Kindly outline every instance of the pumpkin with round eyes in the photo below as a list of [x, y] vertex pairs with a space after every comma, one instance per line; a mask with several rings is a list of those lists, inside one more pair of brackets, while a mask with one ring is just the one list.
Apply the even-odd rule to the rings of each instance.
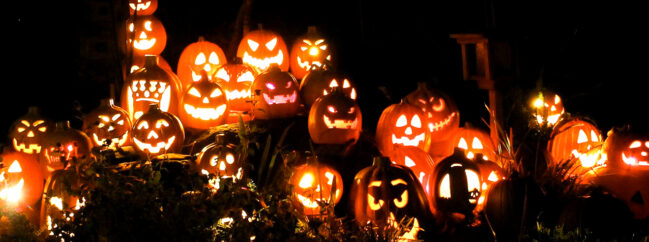
[[461, 149], [456, 149], [454, 154], [439, 162], [436, 166], [430, 182], [434, 189], [429, 198], [431, 202], [431, 209], [442, 214], [449, 214], [458, 213], [470, 218], [480, 199], [482, 191], [481, 184], [482, 182], [479, 169], [475, 163], [468, 159]]
[[407, 233], [399, 235], [402, 239], [417, 239], [417, 235], [422, 225], [427, 224], [431, 216], [424, 190], [411, 170], [406, 167], [400, 165], [392, 164], [388, 157], [375, 157], [372, 166], [364, 168], [356, 174], [352, 187], [351, 194], [351, 202], [353, 205], [355, 218], [358, 223], [363, 226], [370, 222], [381, 227], [390, 226], [396, 226], [404, 217], [414, 218], [411, 228], [407, 228]]
[[300, 91], [305, 107], [310, 108], [317, 98], [331, 92], [333, 88], [340, 87], [347, 96], [353, 100], [357, 100], [357, 93], [354, 85], [350, 80], [347, 75], [333, 71], [324, 67], [315, 67], [306, 74], [300, 85]]
[[243, 63], [250, 65], [256, 68], [261, 72], [266, 70], [273, 64], [277, 64], [282, 71], [288, 71], [289, 67], [288, 52], [287, 47], [282, 37], [276, 33], [272, 31], [262, 29], [258, 29], [247, 33], [242, 39], [238, 47], [237, 53], [237, 57], [242, 58]]
[[392, 152], [394, 145], [413, 146], [418, 147], [425, 150], [428, 146], [425, 138], [428, 133], [428, 130], [425, 125], [426, 120], [424, 112], [418, 107], [410, 104], [404, 99], [400, 103], [391, 105], [382, 112], [377, 125], [376, 138], [377, 147], [382, 154], [389, 154]]
[[310, 110], [308, 120], [308, 129], [310, 136], [314, 143], [319, 144], [348, 144], [351, 140], [351, 144], [355, 143], [359, 138], [362, 127], [362, 115], [359, 107], [356, 102], [345, 95], [341, 88], [335, 88], [333, 92], [317, 99]]
[[559, 95], [549, 91], [538, 91], [534, 93], [532, 98], [531, 105], [533, 112], [534, 121], [537, 125], [551, 127], [555, 125], [559, 120], [565, 111], [563, 104]]
[[463, 149], [468, 159], [472, 159], [478, 154], [482, 154], [484, 160], [494, 160], [497, 158], [496, 155], [495, 147], [488, 132], [478, 128], [473, 127], [467, 122], [464, 127], [460, 128], [455, 139], [454, 143], [456, 147]]
[[231, 178], [235, 180], [242, 179], [244, 170], [238, 158], [238, 154], [235, 148], [236, 148], [234, 144], [226, 144], [222, 136], [217, 135], [217, 139], [215, 143], [209, 144], [202, 149], [197, 158], [197, 165], [200, 170], [201, 174], [207, 175], [211, 174], [221, 178]]
[[290, 70], [297, 79], [302, 79], [311, 68], [313, 66], [322, 66], [326, 62], [331, 62], [331, 51], [328, 43], [317, 31], [315, 26], [309, 26], [306, 35], [299, 37], [295, 42], [292, 47], [290, 55]]
[[85, 133], [71, 128], [68, 120], [64, 122], [58, 122], [52, 132], [48, 133], [43, 143], [42, 159], [46, 167], [46, 171], [48, 175], [53, 171], [63, 169], [71, 165], [71, 162], [91, 156], [91, 151], [93, 144], [89, 137]]
[[162, 23], [154, 15], [142, 16], [137, 16], [126, 21], [124, 35], [125, 33], [126, 46], [125, 53], [130, 53], [132, 50], [133, 56], [158, 55], [163, 51], [166, 45], [167, 39], [166, 31]]
[[158, 5], [158, 0], [129, 0], [129, 11], [130, 15], [135, 15], [139, 16], [146, 15], [150, 15], [154, 13], [157, 9]]
[[167, 72], [158, 65], [157, 56], [148, 55], [146, 58], [145, 66], [137, 71], [128, 76], [122, 88], [121, 99], [121, 105], [130, 115], [130, 120], [136, 120], [145, 112], [146, 112], [151, 104], [158, 104], [162, 111], [173, 113], [177, 113], [178, 107], [179, 94], [181, 89], [179, 81], [173, 72]]
[[[321, 163], [314, 161], [315, 157], [307, 157], [307, 163], [300, 166], [296, 167], [294, 172], [290, 179], [290, 183], [293, 187], [293, 200], [302, 206], [304, 214], [308, 216], [320, 215], [321, 207], [319, 202], [324, 202], [333, 205], [337, 204], [340, 200], [344, 191], [342, 178], [340, 174], [334, 169]], [[330, 199], [333, 197], [333, 201]]]
[[74, 212], [75, 212], [85, 205], [85, 200], [72, 193], [79, 190], [81, 185], [77, 177], [70, 176], [71, 173], [65, 170], [56, 170], [47, 180], [45, 186], [44, 193], [42, 197], [41, 204], [40, 219], [41, 227], [45, 227], [49, 231], [58, 226], [56, 222], [59, 220], [64, 219], [68, 221], [74, 219]]
[[144, 113], [133, 125], [133, 140], [138, 151], [147, 155], [155, 156], [167, 153], [177, 153], [181, 151], [184, 142], [185, 134], [182, 124], [176, 116], [170, 113], [162, 111], [156, 104], [151, 104], [148, 112]]
[[205, 71], [210, 80], [220, 66], [226, 64], [227, 60], [223, 51], [217, 44], [207, 41], [201, 36], [198, 41], [191, 44], [186, 47], [181, 54], [178, 63], [177, 74], [182, 84], [183, 88], [185, 88], [193, 82], [198, 82], [202, 78], [201, 71]]
[[433, 143], [449, 139], [453, 137], [459, 128], [460, 115], [457, 107], [454, 102], [449, 96], [442, 92], [434, 89], [429, 89], [425, 82], [420, 82], [417, 89], [406, 96], [407, 101], [412, 104], [419, 107], [426, 115], [427, 121], [426, 125], [429, 131], [429, 135], [426, 137]]
[[181, 110], [179, 112], [180, 121], [187, 127], [197, 129], [207, 129], [210, 127], [217, 126], [224, 123], [228, 114], [228, 103], [225, 92], [223, 90], [218, 84], [210, 82], [207, 77], [206, 73], [202, 71], [203, 78], [198, 82], [192, 83], [185, 91], [180, 101]]
[[0, 162], [5, 167], [0, 170], [0, 203], [14, 208], [18, 211], [24, 210], [31, 206], [34, 206], [40, 199], [43, 189], [44, 176], [42, 172], [40, 163], [35, 158], [35, 156], [19, 152], [11, 152], [0, 155]]
[[255, 106], [253, 113], [255, 118], [260, 119], [284, 118], [293, 116], [297, 114], [300, 106], [300, 98], [298, 94], [298, 89], [296, 80], [290, 73], [281, 71], [277, 65], [273, 65], [265, 72], [256, 77], [251, 87], [251, 92], [260, 92], [254, 96]]
[[429, 178], [433, 173], [435, 163], [432, 157], [427, 153], [418, 147], [397, 145], [394, 149], [391, 154], [387, 155], [393, 163], [407, 167], [412, 170], [417, 177], [427, 195], [431, 192], [431, 187], [429, 183]]
[[131, 144], [131, 133], [130, 135], [131, 123], [128, 113], [123, 109], [113, 104], [113, 99], [103, 99], [98, 107], [86, 115], [83, 124], [83, 129], [86, 134], [90, 136], [94, 146], [105, 146], [110, 149], [115, 149], [121, 147], [126, 146]]
[[233, 123], [237, 122], [240, 115], [244, 118], [244, 121], [249, 121], [248, 115], [243, 115], [244, 112], [248, 112], [252, 110], [251, 93], [250, 88], [257, 74], [255, 68], [245, 64], [235, 64], [229, 63], [224, 65], [223, 65], [216, 71], [214, 80], [224, 89], [229, 102], [230, 110], [227, 120], [228, 123]]
[[[578, 159], [582, 168], [592, 168], [603, 165], [604, 160], [600, 159], [601, 153], [602, 140], [601, 131], [591, 122], [581, 118], [573, 118], [569, 119], [564, 119], [553, 128], [548, 145], [548, 150], [552, 156], [555, 164], [561, 161], [573, 159]], [[592, 150], [595, 152], [590, 152]]]
[[33, 106], [28, 108], [27, 114], [17, 119], [13, 124], [9, 133], [9, 138], [13, 144], [13, 148], [17, 151], [29, 154], [40, 154], [42, 147], [42, 143], [45, 136], [51, 129], [52, 122], [48, 119], [41, 116], [38, 108]]

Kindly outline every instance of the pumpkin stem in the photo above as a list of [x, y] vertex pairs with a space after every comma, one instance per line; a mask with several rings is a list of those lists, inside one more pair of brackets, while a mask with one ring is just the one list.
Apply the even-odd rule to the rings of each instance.
[[307, 33], [307, 35], [312, 34], [317, 34], [317, 30], [316, 26], [312, 25], [310, 26], [308, 26]]
[[70, 122], [66, 120], [67, 121], [63, 121], [57, 122], [55, 124], [55, 130], [59, 130], [70, 129]]
[[199, 35], [198, 40], [197, 42], [201, 42], [205, 41], [205, 40], [204, 36], [200, 36]]
[[373, 167], [382, 168], [386, 168], [391, 165], [389, 164], [391, 163], [389, 158], [384, 156], [375, 156], [373, 159]]
[[161, 112], [161, 111], [158, 104], [156, 103], [152, 103], [154, 104], [150, 104], [148, 112]]
[[27, 115], [38, 115], [39, 117], [40, 113], [39, 108], [36, 106], [29, 106], [28, 109]]
[[145, 55], [145, 66], [152, 67], [152, 66], [156, 66], [158, 63], [158, 59], [156, 55]]

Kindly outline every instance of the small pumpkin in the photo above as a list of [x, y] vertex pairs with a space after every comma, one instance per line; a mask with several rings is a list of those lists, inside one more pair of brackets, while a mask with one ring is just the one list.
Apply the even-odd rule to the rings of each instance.
[[202, 149], [197, 158], [197, 164], [198, 168], [202, 174], [207, 175], [211, 174], [223, 178], [241, 179], [244, 171], [241, 161], [238, 160], [238, 154], [235, 148], [235, 144], [228, 144], [222, 135], [216, 135], [217, 139], [216, 142], [209, 144]]
[[133, 56], [156, 55], [160, 55], [166, 46], [167, 38], [166, 31], [161, 21], [152, 15], [140, 16], [128, 19], [125, 25], [126, 29], [124, 33], [126, 34], [126, 53], [130, 53], [132, 50]]
[[426, 115], [427, 120], [426, 125], [429, 130], [429, 134], [427, 137], [432, 143], [447, 140], [453, 137], [458, 130], [460, 117], [459, 111], [453, 100], [447, 95], [439, 90], [429, 89], [425, 82], [420, 82], [417, 89], [406, 96], [406, 100], [410, 103], [422, 109], [422, 110]]
[[244, 35], [238, 47], [237, 53], [237, 57], [242, 58], [243, 63], [253, 66], [261, 72], [265, 71], [273, 64], [277, 64], [282, 71], [289, 71], [289, 59], [287, 47], [282, 37], [278, 34], [272, 31], [259, 28], [258, 30], [251, 31]]
[[179, 116], [184, 126], [199, 130], [204, 130], [224, 123], [227, 117], [229, 108], [228, 101], [225, 93], [222, 88], [218, 84], [210, 82], [206, 73], [202, 71], [203, 78], [200, 81], [191, 83], [185, 91], [180, 100], [180, 107]]
[[308, 120], [308, 131], [314, 143], [319, 144], [347, 144], [348, 142], [355, 143], [358, 139], [362, 130], [362, 115], [359, 107], [356, 102], [345, 95], [341, 88], [336, 88], [333, 92], [317, 99], [310, 110]]
[[9, 152], [1, 155], [1, 162], [4, 168], [0, 169], [0, 203], [22, 210], [35, 205], [40, 199], [43, 189], [44, 176], [42, 172], [40, 163], [33, 157], [35, 156], [20, 152]]
[[86, 134], [90, 136], [94, 146], [105, 146], [111, 149], [129, 145], [131, 144], [131, 135], [130, 131], [132, 123], [131, 122], [127, 111], [115, 105], [113, 99], [103, 99], [98, 107], [86, 115], [83, 121], [83, 129]]
[[255, 105], [253, 113], [255, 118], [260, 119], [286, 118], [287, 117], [295, 116], [298, 112], [301, 101], [298, 92], [298, 88], [296, 80], [290, 73], [280, 70], [277, 65], [273, 65], [265, 72], [256, 77], [251, 87], [251, 91], [257, 93], [254, 97]]
[[343, 183], [341, 175], [334, 169], [321, 163], [314, 161], [315, 157], [307, 157], [307, 163], [296, 167], [294, 172], [290, 179], [290, 183], [293, 187], [293, 200], [302, 205], [304, 214], [308, 216], [320, 215], [321, 207], [319, 202], [323, 202], [335, 205], [340, 201], [343, 191]]
[[137, 16], [146, 15], [150, 15], [154, 13], [157, 9], [158, 5], [158, 0], [129, 0], [129, 11], [130, 15], [139, 15]]
[[304, 77], [300, 85], [300, 93], [306, 108], [310, 108], [317, 98], [331, 92], [333, 88], [339, 87], [347, 96], [353, 100], [357, 100], [357, 94], [355, 86], [347, 75], [332, 70], [325, 66], [321, 67], [313, 67]]
[[227, 60], [223, 51], [217, 44], [207, 41], [201, 36], [197, 42], [192, 43], [186, 47], [182, 52], [179, 59], [177, 69], [177, 74], [183, 88], [187, 88], [191, 83], [200, 81], [202, 77], [201, 71], [205, 71], [207, 73], [207, 77], [211, 80], [213, 75], [215, 74], [219, 66], [226, 64]]
[[531, 100], [532, 114], [534, 118], [534, 122], [538, 125], [544, 127], [551, 127], [555, 125], [559, 120], [565, 112], [565, 110], [561, 99], [559, 95], [555, 93], [550, 91], [545, 90], [543, 91], [534, 91]]
[[43, 140], [47, 133], [50, 132], [53, 124], [50, 120], [42, 116], [39, 111], [38, 107], [33, 106], [28, 108], [28, 113], [19, 118], [13, 123], [9, 133], [9, 138], [13, 144], [14, 150], [29, 154], [37, 154], [41, 153]]
[[327, 40], [318, 33], [315, 26], [309, 26], [306, 34], [296, 39], [291, 49], [290, 56], [290, 70], [297, 79], [302, 79], [311, 68], [313, 66], [322, 66], [326, 62], [331, 62], [331, 50]]
[[555, 126], [550, 136], [551, 138], [548, 143], [548, 149], [555, 163], [562, 161], [573, 159], [578, 159], [582, 168], [591, 168], [602, 165], [603, 160], [600, 159], [600, 152], [590, 152], [591, 150], [601, 148], [603, 142], [600, 130], [591, 122], [581, 118], [572, 118], [568, 119], [564, 119]]
[[156, 104], [151, 104], [149, 110], [140, 117], [133, 125], [133, 140], [135, 144], [135, 148], [140, 152], [144, 154], [154, 156], [169, 153], [176, 153], [180, 152], [184, 143], [185, 133], [181, 122], [176, 116], [170, 113], [162, 111]]
[[227, 119], [227, 123], [236, 123], [241, 115], [245, 122], [249, 120], [249, 115], [243, 115], [247, 112], [251, 112], [253, 107], [251, 99], [251, 92], [250, 88], [257, 75], [255, 68], [245, 64], [239, 64], [229, 63], [221, 66], [215, 73], [215, 80], [224, 90], [230, 106], [230, 112]]
[[400, 103], [391, 105], [384, 109], [378, 121], [375, 138], [376, 138], [377, 147], [382, 154], [390, 154], [394, 148], [395, 145], [414, 146], [424, 150], [428, 147], [426, 137], [428, 130], [425, 124], [426, 122], [425, 113], [418, 107], [408, 103], [404, 98]]
[[91, 151], [93, 144], [89, 137], [85, 133], [71, 128], [68, 120], [64, 122], [58, 122], [52, 132], [48, 133], [43, 143], [42, 159], [46, 167], [46, 171], [48, 175], [55, 170], [63, 169], [70, 165], [73, 161], [86, 158], [92, 156]]

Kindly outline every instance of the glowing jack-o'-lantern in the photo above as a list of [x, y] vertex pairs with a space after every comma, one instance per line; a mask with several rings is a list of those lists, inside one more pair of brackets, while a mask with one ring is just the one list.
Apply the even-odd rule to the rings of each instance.
[[409, 146], [402, 146], [400, 145], [395, 147], [391, 154], [387, 154], [387, 155], [393, 163], [407, 167], [412, 170], [417, 177], [422, 186], [428, 195], [431, 191], [429, 181], [430, 177], [433, 173], [434, 167], [434, 161], [432, 157], [427, 153], [421, 149], [417, 147]]
[[181, 151], [183, 145], [185, 136], [184, 129], [178, 117], [170, 113], [162, 111], [156, 104], [151, 104], [149, 110], [140, 117], [133, 125], [133, 139], [136, 149], [144, 154], [153, 156], [168, 153], [176, 153]]
[[221, 66], [215, 73], [215, 81], [224, 89], [230, 108], [230, 114], [227, 120], [228, 123], [238, 122], [238, 118], [241, 114], [245, 121], [249, 120], [248, 115], [242, 115], [245, 111], [252, 111], [251, 92], [250, 88], [257, 74], [254, 68], [245, 64], [234, 64], [230, 63]]
[[313, 162], [314, 157], [308, 157], [306, 164], [297, 167], [289, 181], [293, 186], [293, 199], [303, 207], [304, 214], [308, 216], [315, 215], [320, 215], [321, 207], [319, 202], [323, 202], [334, 205], [340, 201], [343, 191], [343, 183], [341, 175], [334, 169], [321, 163]]
[[322, 67], [323, 68], [314, 68], [306, 74], [300, 85], [300, 91], [304, 104], [308, 109], [313, 104], [318, 97], [325, 95], [330, 92], [333, 88], [340, 87], [345, 94], [353, 100], [357, 100], [357, 93], [355, 87], [348, 77], [342, 73], [338, 73]]
[[427, 145], [426, 137], [428, 130], [425, 125], [426, 120], [424, 112], [416, 106], [410, 104], [403, 99], [401, 103], [391, 105], [383, 111], [379, 119], [375, 136], [378, 149], [384, 154], [390, 154], [394, 145], [413, 146], [418, 147], [422, 149], [426, 149]]
[[496, 156], [495, 147], [488, 132], [480, 129], [472, 127], [467, 123], [464, 127], [460, 128], [455, 139], [455, 143], [456, 147], [463, 149], [465, 153], [467, 158], [472, 159], [474, 158], [476, 154], [482, 154], [484, 160], [495, 160]]
[[146, 56], [146, 62], [144, 67], [128, 76], [122, 89], [121, 98], [121, 105], [130, 115], [130, 120], [136, 120], [147, 110], [151, 104], [158, 104], [161, 110], [166, 112], [177, 113], [177, 106], [179, 97], [180, 84], [175, 74], [166, 71], [157, 65], [157, 56]]
[[[573, 118], [571, 119], [565, 119], [557, 124], [553, 129], [551, 134], [548, 146], [548, 150], [552, 156], [555, 163], [558, 162], [573, 159], [578, 159], [582, 168], [592, 168], [603, 165], [604, 161], [600, 159], [602, 140], [601, 131], [592, 123], [580, 118]], [[591, 153], [591, 150], [596, 151]]]
[[398, 235], [403, 239], [417, 239], [417, 235], [421, 228], [420, 225], [426, 224], [430, 216], [426, 195], [421, 185], [411, 170], [406, 167], [400, 165], [392, 164], [388, 157], [375, 157], [373, 165], [365, 168], [358, 172], [355, 176], [351, 192], [351, 201], [353, 204], [354, 212], [356, 221], [362, 226], [370, 222], [380, 226], [396, 226], [404, 217], [415, 218], [410, 228], [406, 228], [406, 234]]
[[358, 140], [362, 127], [362, 115], [359, 107], [356, 102], [348, 97], [343, 93], [341, 88], [336, 88], [332, 93], [318, 98], [310, 110], [308, 120], [308, 131], [314, 143], [321, 144], [345, 144], [349, 142], [354, 143]]
[[41, 226], [46, 228], [49, 231], [58, 226], [56, 221], [62, 219], [67, 222], [74, 219], [74, 213], [85, 205], [85, 198], [79, 198], [74, 192], [80, 190], [80, 183], [76, 177], [70, 175], [71, 173], [65, 170], [57, 170], [47, 180], [41, 202], [41, 209], [40, 220]]
[[272, 64], [276, 64], [280, 67], [282, 71], [288, 71], [289, 67], [288, 52], [287, 47], [282, 37], [276, 33], [268, 30], [259, 29], [247, 33], [242, 39], [238, 47], [237, 53], [237, 57], [242, 58], [243, 63], [253, 66], [262, 72], [268, 69]]
[[186, 47], [181, 54], [178, 63], [177, 74], [182, 84], [183, 88], [185, 88], [193, 82], [198, 82], [202, 78], [201, 71], [205, 71], [210, 81], [216, 72], [218, 67], [227, 63], [227, 60], [223, 51], [217, 44], [207, 41], [201, 36], [198, 41], [191, 44]]
[[217, 139], [215, 143], [209, 144], [202, 149], [197, 158], [197, 165], [201, 173], [205, 175], [211, 174], [221, 178], [242, 179], [244, 170], [242, 166], [238, 160], [238, 156], [234, 144], [226, 144], [222, 136], [217, 135]]
[[436, 165], [434, 173], [431, 177], [434, 188], [430, 198], [432, 209], [438, 212], [448, 214], [458, 213], [470, 217], [478, 204], [482, 193], [481, 178], [479, 168], [472, 161], [468, 159], [462, 150], [456, 149], [455, 153], [451, 156], [446, 158]]
[[427, 120], [426, 125], [429, 131], [429, 135], [426, 137], [434, 143], [452, 138], [459, 128], [459, 112], [455, 103], [452, 99], [442, 92], [437, 90], [430, 90], [425, 82], [420, 82], [417, 89], [406, 96], [407, 101], [412, 104], [421, 108], [426, 115]]
[[539, 91], [533, 96], [531, 104], [534, 118], [537, 124], [541, 126], [546, 126], [550, 127], [555, 125], [559, 120], [565, 111], [563, 104], [560, 97], [556, 94], [548, 91]]
[[44, 176], [40, 165], [34, 156], [19, 152], [1, 154], [1, 161], [4, 167], [0, 171], [0, 202], [20, 210], [22, 210], [37, 203], [40, 199], [43, 189]]
[[311, 68], [313, 66], [323, 66], [325, 62], [331, 62], [331, 51], [327, 41], [317, 33], [315, 26], [309, 26], [308, 29], [307, 34], [297, 39], [292, 47], [290, 55], [290, 67], [291, 71], [296, 78], [302, 79]]
[[87, 114], [85, 118], [84, 117], [83, 129], [86, 134], [90, 136], [95, 146], [106, 146], [111, 149], [113, 149], [131, 144], [131, 133], [130, 135], [131, 123], [128, 113], [123, 109], [113, 104], [113, 99], [104, 99], [96, 109]]
[[62, 169], [73, 164], [69, 163], [76, 160], [74, 159], [82, 159], [90, 156], [93, 143], [85, 133], [71, 128], [68, 120], [64, 122], [58, 122], [52, 132], [48, 133], [43, 143], [43, 148], [42, 157], [44, 160], [48, 174], [56, 170]]
[[51, 130], [51, 121], [41, 116], [37, 107], [29, 107], [27, 114], [21, 117], [14, 122], [9, 133], [9, 137], [15, 150], [29, 154], [38, 154], [41, 152], [43, 139], [47, 133]]
[[505, 179], [503, 170], [500, 165], [492, 161], [488, 160], [481, 154], [477, 154], [472, 160], [478, 167], [480, 172], [481, 182], [481, 193], [475, 211], [480, 211], [484, 210], [485, 205], [486, 197], [489, 191], [493, 184], [501, 180]]
[[130, 15], [150, 15], [154, 13], [157, 9], [158, 5], [158, 0], [129, 0], [129, 11]]
[[203, 78], [198, 82], [192, 83], [187, 89], [183, 95], [180, 102], [181, 109], [179, 112], [179, 116], [184, 126], [196, 129], [206, 129], [210, 127], [219, 125], [225, 122], [228, 114], [228, 104], [225, 92], [223, 90], [218, 84], [210, 82], [207, 77], [206, 73], [202, 72]]
[[255, 118], [262, 119], [282, 118], [289, 117], [296, 115], [298, 111], [300, 103], [300, 98], [298, 94], [298, 88], [296, 80], [290, 73], [281, 71], [277, 65], [273, 65], [265, 72], [256, 77], [251, 87], [251, 92], [259, 92], [259, 94], [255, 94], [254, 98], [255, 102], [255, 106], [253, 112]]
[[126, 53], [132, 52], [134, 56], [155, 55], [159, 55], [165, 49], [167, 38], [166, 31], [162, 23], [154, 15], [150, 15], [146, 16], [137, 16], [131, 19], [127, 20], [125, 33], [126, 35]]

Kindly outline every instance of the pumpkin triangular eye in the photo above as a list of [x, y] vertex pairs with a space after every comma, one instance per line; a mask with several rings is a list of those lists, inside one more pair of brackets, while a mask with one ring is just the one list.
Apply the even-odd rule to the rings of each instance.
[[28, 121], [24, 120], [23, 120], [20, 122], [26, 126], [26, 127], [30, 127], [30, 123]]
[[225, 69], [221, 68], [223, 69], [219, 69], [215, 75], [218, 78], [225, 80], [227, 82], [231, 81], [230, 80], [230, 77]]
[[474, 137], [472, 143], [472, 148], [475, 149], [483, 149], [483, 146], [480, 140], [476, 137]]
[[[304, 39], [302, 40], [303, 42], [304, 43], [310, 46], [311, 45], [313, 44], [308, 40]], [[306, 48], [302, 50], [304, 50], [307, 48], [305, 47]]]
[[406, 123], [408, 122], [406, 117], [404, 116], [406, 115], [401, 115], [398, 119], [396, 123], [396, 127], [402, 127], [408, 124]]
[[34, 122], [33, 125], [35, 127], [45, 122], [43, 121], [45, 120], [38, 120]]
[[584, 143], [588, 141], [588, 138], [586, 134], [583, 130], [584, 129], [580, 129], [579, 132], [578, 136], [578, 140], [577, 143], [579, 144]]
[[555, 94], [554, 98], [554, 102], [555, 104], [559, 104], [561, 101], [560, 97], [559, 96]]
[[196, 56], [195, 63], [193, 64], [197, 65], [201, 65], [205, 63], [206, 62], [206, 58], [204, 53], [201, 52]]
[[339, 86], [336, 79], [332, 79], [332, 81], [330, 83], [329, 87], [337, 87]]
[[277, 43], [277, 38], [273, 38], [273, 39], [266, 43], [265, 46], [266, 46], [268, 50], [273, 50], [275, 47]]
[[344, 79], [343, 84], [343, 88], [348, 88], [350, 87], [350, 83], [349, 83], [348, 79]]
[[350, 98], [353, 100], [356, 100], [357, 96], [355, 89], [356, 88], [352, 88], [352, 90], [350, 94]]
[[193, 96], [201, 98], [200, 97], [202, 96], [198, 90], [196, 88], [192, 87], [188, 92], [188, 94], [192, 95]]
[[637, 148], [642, 146], [642, 143], [640, 141], [636, 140], [637, 141], [632, 142], [630, 146], [628, 147], [631, 148]]
[[457, 147], [467, 150], [465, 149], [468, 149], [468, 145], [465, 139], [463, 137], [461, 138], [460, 139], [458, 143], [458, 146]]
[[405, 159], [405, 165], [408, 167], [413, 167], [417, 164], [410, 158], [411, 157], [405, 156], [404, 161]]
[[411, 121], [411, 125], [414, 127], [419, 128], [421, 128], [421, 121], [418, 115], [414, 115]]
[[214, 98], [215, 97], [221, 96], [222, 95], [222, 91], [219, 89], [215, 89], [210, 95], [210, 97]]
[[219, 59], [216, 53], [215, 52], [211, 52], [208, 60], [209, 62], [210, 63], [215, 65], [219, 65], [220, 63]]
[[112, 116], [111, 120], [114, 121], [115, 121], [121, 117], [121, 114], [116, 114]]
[[315, 41], [315, 45], [318, 45], [324, 42], [326, 40], [322, 39], [319, 39]]
[[157, 121], [156, 124], [156, 128], [161, 128], [162, 126], [167, 127], [169, 127], [169, 123], [165, 120], [163, 119], [161, 119]]
[[259, 46], [260, 45], [256, 42], [250, 39], [248, 39], [247, 42], [249, 46], [252, 50], [252, 51], [256, 51]]
[[591, 141], [594, 142], [598, 142], [600, 141], [599, 137], [595, 132], [594, 130], [591, 130]]
[[18, 173], [22, 172], [22, 169], [18, 161], [16, 160], [14, 160], [12, 164], [9, 168], [7, 172], [10, 173]]

